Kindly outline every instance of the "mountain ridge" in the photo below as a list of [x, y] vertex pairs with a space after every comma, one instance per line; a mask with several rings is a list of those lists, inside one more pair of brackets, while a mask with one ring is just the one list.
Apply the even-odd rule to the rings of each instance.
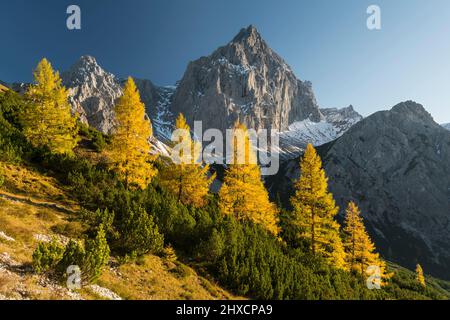
[[[298, 80], [288, 64], [274, 51], [267, 44], [253, 25], [242, 29], [227, 45], [220, 47], [210, 55], [189, 63], [185, 74], [176, 86], [157, 86], [149, 79], [135, 79], [148, 115], [152, 121], [155, 137], [166, 144], [170, 139], [177, 113], [183, 113], [192, 126], [193, 119], [202, 121], [204, 129], [213, 128], [224, 130], [233, 126], [234, 122], [238, 119], [254, 129], [285, 129], [280, 131], [280, 155], [282, 159], [289, 159], [299, 155], [309, 141], [317, 146], [335, 139], [362, 118], [354, 109], [321, 109], [318, 105], [310, 82]], [[101, 67], [93, 56], [84, 55], [62, 74], [63, 84], [68, 88], [73, 111], [79, 114], [81, 121], [94, 127], [104, 133], [111, 133], [114, 126], [114, 114], [113, 109], [115, 102], [122, 92], [123, 81]], [[200, 82], [187, 80], [198, 69], [202, 69]], [[15, 84], [14, 89], [22, 94], [26, 89], [27, 84]], [[229, 76], [237, 78], [228, 81]]]
[[[319, 153], [322, 157], [330, 188], [340, 209], [340, 220], [349, 201], [355, 201], [360, 207], [371, 235], [384, 258], [413, 269], [418, 262], [433, 275], [448, 279], [447, 267], [450, 263], [450, 221], [450, 161], [450, 133], [435, 122], [431, 116], [421, 105], [411, 101], [407, 101], [396, 105], [391, 110], [378, 112], [358, 122], [339, 138], [319, 148]], [[289, 161], [283, 165], [278, 175], [269, 184], [272, 195], [285, 194], [285, 205], [292, 191], [292, 180], [299, 176], [299, 159]]]

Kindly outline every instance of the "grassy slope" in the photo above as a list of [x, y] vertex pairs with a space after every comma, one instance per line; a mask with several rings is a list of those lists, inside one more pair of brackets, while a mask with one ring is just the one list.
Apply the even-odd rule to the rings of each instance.
[[450, 282], [434, 278], [430, 276], [426, 276], [426, 288], [421, 287], [417, 282], [415, 272], [400, 266], [393, 263], [388, 263], [389, 270], [395, 274], [395, 276], [391, 285], [391, 292], [396, 290], [396, 288], [401, 288], [404, 299], [429, 299], [430, 297], [434, 297], [434, 299], [442, 299], [446, 300], [450, 299]]
[[[6, 165], [1, 163], [5, 177], [5, 183], [0, 189], [0, 231], [16, 241], [7, 241], [0, 236], [0, 297], [42, 299], [69, 299], [74, 298], [95, 299], [100, 297], [88, 289], [83, 289], [76, 295], [71, 295], [64, 287], [50, 281], [51, 285], [46, 284], [49, 280], [44, 276], [39, 276], [33, 273], [30, 267], [32, 254], [41, 236], [55, 237], [63, 241], [69, 238], [76, 238], [82, 233], [82, 226], [74, 219], [79, 208], [75, 202], [71, 200], [66, 191], [53, 179], [24, 166]], [[113, 291], [124, 299], [232, 299], [233, 296], [206, 279], [198, 275], [190, 268], [180, 263], [173, 263], [149, 254], [135, 263], [130, 263], [119, 266], [112, 261], [99, 280], [98, 284]]]
[[[5, 182], [0, 188], [0, 300], [5, 297], [21, 299], [25, 298], [36, 299], [95, 299], [102, 298], [87, 287], [74, 294], [46, 277], [33, 274], [31, 267], [31, 257], [40, 237], [55, 237], [63, 241], [69, 238], [79, 238], [84, 230], [76, 218], [80, 209], [77, 203], [70, 197], [70, 193], [51, 176], [51, 172], [39, 172], [35, 167], [0, 163], [0, 168], [5, 178]], [[99, 285], [112, 291], [125, 299], [231, 299], [236, 298], [211, 281], [205, 278], [207, 274], [200, 265], [193, 266], [197, 270], [202, 270], [200, 274], [184, 264], [179, 262], [174, 263], [152, 255], [148, 255], [134, 263], [120, 265], [113, 259], [98, 281]], [[450, 283], [427, 277], [428, 287], [424, 289], [417, 285], [414, 272], [390, 263], [390, 268], [396, 275], [393, 284], [389, 286], [392, 298], [411, 299], [426, 299], [431, 297], [441, 299], [450, 299]], [[96, 163], [100, 155], [82, 144], [75, 153]], [[2, 234], [15, 239], [15, 241], [7, 241]]]

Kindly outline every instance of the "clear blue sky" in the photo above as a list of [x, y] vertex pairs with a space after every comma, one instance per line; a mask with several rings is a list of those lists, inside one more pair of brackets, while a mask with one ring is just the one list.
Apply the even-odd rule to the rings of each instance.
[[[450, 0], [340, 0], [168, 0], [130, 0], [126, 1], [106, 0], [0, 0], [0, 28], [1, 32], [0, 61], [0, 79], [9, 82], [31, 80], [31, 73], [40, 58], [47, 57], [57, 69], [64, 70], [83, 54], [92, 54], [105, 69], [121, 77], [129, 75], [149, 79], [160, 85], [172, 84], [181, 78], [188, 62], [208, 53], [231, 40], [241, 27], [254, 24], [272, 48], [285, 58], [301, 80], [311, 80], [319, 103], [322, 107], [342, 107], [353, 104], [358, 111], [366, 116], [378, 110], [387, 109], [401, 101], [411, 99], [423, 104], [438, 122], [450, 122]], [[66, 7], [71, 4], [78, 4], [82, 11], [82, 31], [70, 31], [66, 29]], [[371, 3], [381, 6], [382, 31], [369, 31], [366, 27], [366, 9]]]

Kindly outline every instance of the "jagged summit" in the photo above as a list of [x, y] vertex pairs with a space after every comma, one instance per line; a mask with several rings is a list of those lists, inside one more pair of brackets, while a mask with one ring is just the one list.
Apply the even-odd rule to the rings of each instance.
[[262, 37], [254, 25], [250, 25], [246, 28], [242, 28], [239, 33], [235, 36], [231, 42], [236, 42], [251, 41], [249, 40], [256, 41], [264, 41]]
[[113, 107], [117, 98], [121, 96], [122, 90], [119, 82], [114, 75], [106, 71], [99, 65], [94, 57], [88, 55], [84, 55], [65, 72], [61, 75], [63, 83], [66, 87], [70, 89], [70, 101], [74, 111], [80, 115], [81, 121], [88, 123], [103, 132], [107, 133], [112, 130], [114, 123]]
[[[264, 64], [270, 67], [266, 70], [269, 72], [275, 72], [280, 68], [291, 73], [293, 78], [296, 78], [289, 65], [274, 51], [270, 47], [258, 31], [252, 24], [249, 27], [241, 29], [241, 31], [226, 45], [215, 50], [210, 57], [212, 59], [226, 59], [236, 65], [242, 64], [244, 66], [248, 68], [254, 68]], [[269, 76], [275, 76], [273, 73]]]
[[[223, 132], [232, 126], [238, 119], [250, 128], [257, 129], [271, 129], [283, 132], [281, 144], [289, 148], [280, 151], [295, 157], [307, 143], [322, 144], [335, 139], [362, 118], [352, 107], [341, 109], [320, 109], [317, 102], [310, 82], [299, 80], [285, 61], [269, 47], [255, 26], [251, 25], [240, 30], [231, 41], [210, 54], [190, 63], [182, 79], [178, 82], [176, 87], [158, 87], [149, 80], [134, 79], [147, 109], [147, 114], [151, 118], [155, 135], [164, 141], [169, 140], [174, 120], [179, 113], [183, 113], [191, 125], [196, 121], [202, 121], [203, 129], [216, 128]], [[103, 132], [110, 133], [114, 126], [114, 107], [116, 100], [122, 93], [122, 80], [102, 68], [95, 57], [83, 54], [67, 71], [62, 73], [63, 84], [69, 89], [72, 110], [80, 115], [81, 120]]]
[[83, 64], [92, 65], [97, 65], [97, 61], [95, 57], [90, 55], [84, 55], [82, 56], [81, 56], [78, 62]]
[[70, 87], [77, 83], [88, 81], [95, 85], [98, 84], [93, 80], [97, 80], [100, 78], [107, 78], [108, 82], [112, 82], [119, 83], [119, 82], [113, 74], [107, 72], [98, 64], [96, 59], [92, 56], [88, 55], [84, 55], [76, 62], [70, 67], [68, 71], [62, 73], [62, 78], [64, 84]]
[[319, 121], [323, 119], [310, 84], [299, 80], [282, 58], [278, 55], [268, 46], [254, 26], [250, 26], [243, 29], [226, 45], [213, 52], [210, 56], [201, 58], [190, 63], [176, 91], [171, 108], [174, 114], [183, 113], [191, 124], [197, 120], [203, 122], [204, 128], [216, 128], [224, 131], [232, 126], [237, 119], [254, 129], [268, 129], [287, 130], [290, 123], [307, 119], [314, 121]]

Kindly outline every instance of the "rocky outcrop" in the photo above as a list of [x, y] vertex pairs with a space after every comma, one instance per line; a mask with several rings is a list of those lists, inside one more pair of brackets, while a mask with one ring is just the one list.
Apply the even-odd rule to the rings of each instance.
[[348, 130], [355, 124], [363, 119], [362, 115], [357, 112], [351, 104], [350, 106], [341, 109], [333, 108], [327, 108], [319, 109], [324, 116], [326, 122], [331, 124], [335, 129], [337, 135], [335, 138], [339, 137]]
[[[72, 111], [79, 114], [81, 121], [94, 127], [104, 133], [110, 133], [114, 125], [114, 106], [117, 100], [122, 94], [122, 87], [125, 81], [119, 79], [112, 74], [106, 71], [99, 65], [94, 57], [88, 56], [84, 56], [67, 71], [62, 73], [63, 84], [69, 89], [69, 101], [72, 106]], [[174, 87], [159, 87], [153, 84], [150, 80], [142, 79], [134, 79], [137, 87], [140, 93], [142, 102], [146, 105], [146, 111], [152, 122], [155, 136], [164, 138], [171, 135], [168, 133], [172, 128], [173, 117], [169, 109], [174, 90]], [[18, 91], [23, 87], [17, 87]]]
[[[243, 29], [229, 44], [218, 49], [211, 55], [190, 63], [182, 80], [175, 86], [158, 87], [149, 80], [134, 79], [153, 125], [154, 135], [163, 142], [170, 140], [171, 133], [176, 115], [183, 112], [191, 126], [195, 120], [203, 121], [203, 129], [217, 128], [223, 131], [232, 126], [237, 119], [246, 123], [248, 127], [256, 129], [274, 129], [280, 131], [281, 154], [282, 158], [292, 158], [298, 155], [307, 143], [319, 145], [337, 138], [361, 118], [351, 107], [339, 110], [335, 109], [319, 109], [310, 82], [298, 80], [289, 66], [265, 42], [254, 26]], [[62, 73], [63, 84], [69, 89], [71, 104], [74, 112], [78, 113], [82, 121], [105, 133], [110, 133], [114, 125], [114, 106], [117, 99], [122, 93], [123, 82], [99, 66], [95, 58], [90, 56], [84, 56], [66, 72]], [[17, 87], [17, 91], [23, 91], [25, 86]]]
[[267, 45], [254, 26], [241, 30], [237, 36], [227, 45], [218, 49], [208, 57], [203, 57], [189, 64], [174, 96], [171, 110], [173, 114], [183, 113], [191, 124], [196, 120], [203, 121], [203, 128], [215, 128], [223, 130], [231, 127], [237, 119], [246, 123], [248, 127], [256, 129], [268, 129], [287, 130], [290, 123], [307, 119], [317, 122], [324, 119], [319, 109], [313, 93], [311, 83], [298, 80], [289, 66]]
[[114, 116], [113, 107], [116, 101], [122, 94], [120, 83], [116, 77], [112, 74], [107, 72], [98, 65], [96, 59], [90, 56], [84, 56], [67, 71], [61, 74], [64, 86], [69, 87], [70, 101], [74, 112], [79, 114], [81, 121], [94, 127], [103, 132], [108, 133], [111, 131], [114, 125]]
[[[429, 273], [449, 280], [450, 252], [450, 133], [437, 124], [421, 105], [408, 101], [397, 105], [389, 111], [378, 112], [359, 122], [337, 140], [319, 148], [329, 180], [330, 188], [341, 210], [341, 220], [348, 201], [353, 200], [361, 207], [367, 226], [378, 247], [385, 258], [411, 268], [420, 263]], [[292, 191], [292, 180], [298, 178], [299, 174], [298, 158], [283, 165], [279, 174], [270, 182], [272, 194], [285, 192], [285, 201]]]

